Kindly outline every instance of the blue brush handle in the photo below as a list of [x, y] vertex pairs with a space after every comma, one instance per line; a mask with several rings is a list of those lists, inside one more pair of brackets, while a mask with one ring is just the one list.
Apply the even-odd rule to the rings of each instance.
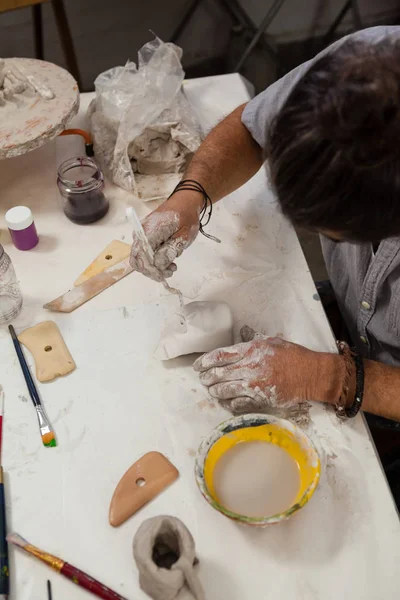
[[3, 477], [3, 470], [0, 466], [0, 543], [0, 596], [8, 596], [9, 592], [9, 572], [8, 551], [8, 547], [6, 539], [7, 530], [6, 525], [5, 500]]
[[35, 406], [41, 405], [41, 401], [31, 374], [19, 341], [12, 325], [9, 325], [9, 329], [13, 342], [19, 361], [22, 370], [28, 389], [30, 396]]

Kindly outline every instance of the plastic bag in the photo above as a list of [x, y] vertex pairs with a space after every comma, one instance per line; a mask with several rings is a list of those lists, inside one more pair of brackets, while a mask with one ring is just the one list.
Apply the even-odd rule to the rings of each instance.
[[99, 75], [95, 82], [96, 97], [88, 109], [94, 143], [95, 155], [106, 174], [114, 183], [127, 190], [133, 191], [144, 200], [166, 197], [180, 179], [180, 175], [201, 142], [201, 129], [181, 89], [184, 75], [180, 60], [182, 55], [181, 49], [171, 43], [163, 43], [158, 37], [144, 45], [139, 52], [138, 68], [130, 61], [123, 67], [115, 67]]

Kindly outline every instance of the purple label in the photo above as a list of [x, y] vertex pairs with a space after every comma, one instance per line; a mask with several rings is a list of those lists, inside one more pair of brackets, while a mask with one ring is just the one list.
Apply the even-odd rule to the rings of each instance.
[[23, 251], [32, 249], [38, 244], [39, 240], [36, 230], [35, 224], [33, 222], [30, 226], [23, 230], [16, 231], [9, 229], [12, 240], [16, 248]]

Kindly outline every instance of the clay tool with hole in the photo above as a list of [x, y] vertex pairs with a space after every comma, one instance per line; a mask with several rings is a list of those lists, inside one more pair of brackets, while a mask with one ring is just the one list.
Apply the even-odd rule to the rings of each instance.
[[[134, 271], [130, 264], [130, 246], [114, 239], [106, 248], [80, 276], [75, 282], [75, 287], [59, 297], [44, 305], [45, 309], [57, 312], [70, 313], [115, 283]], [[127, 216], [134, 228], [141, 238], [150, 258], [154, 259], [154, 254], [145, 234], [142, 226], [133, 208], [129, 207], [127, 211]], [[179, 297], [182, 316], [185, 322], [183, 296], [179, 290], [170, 287], [164, 279], [163, 284], [166, 289]], [[111, 266], [106, 266], [108, 261]], [[115, 262], [118, 258], [120, 262]], [[125, 256], [124, 260], [120, 259]]]
[[45, 309], [57, 312], [69, 313], [82, 305], [115, 283], [119, 281], [127, 275], [133, 272], [133, 268], [130, 266], [129, 257], [124, 260], [106, 269], [102, 272], [89, 279], [80, 285], [67, 292], [61, 296], [44, 305]]
[[57, 446], [55, 435], [43, 407], [38, 393], [20, 344], [14, 329], [12, 325], [9, 325], [9, 329], [16, 352], [28, 389], [31, 398], [36, 410], [43, 445], [47, 447], [53, 447]]
[[106, 247], [74, 282], [74, 286], [79, 286], [94, 276], [102, 272], [108, 268], [120, 262], [129, 257], [131, 248], [131, 245], [118, 240], [112, 240]]
[[111, 501], [109, 513], [109, 521], [112, 526], [116, 527], [120, 525], [177, 479], [179, 475], [178, 471], [162, 453], [152, 451], [144, 455], [128, 469], [118, 484]]
[[52, 321], [45, 321], [25, 330], [17, 336], [19, 340], [31, 353], [35, 361], [36, 369], [36, 376], [39, 382], [48, 382], [52, 381], [58, 377], [64, 376], [75, 370], [76, 366], [74, 361], [66, 345], [57, 325]]

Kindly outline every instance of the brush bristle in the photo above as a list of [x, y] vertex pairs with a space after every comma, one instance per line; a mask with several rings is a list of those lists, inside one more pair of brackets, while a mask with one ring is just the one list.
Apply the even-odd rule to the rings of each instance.
[[53, 432], [49, 432], [42, 435], [42, 441], [45, 447], [56, 447], [57, 445], [54, 433]]
[[17, 533], [11, 533], [6, 536], [7, 543], [8, 542], [18, 546], [22, 548], [24, 548], [29, 545], [29, 543]]

